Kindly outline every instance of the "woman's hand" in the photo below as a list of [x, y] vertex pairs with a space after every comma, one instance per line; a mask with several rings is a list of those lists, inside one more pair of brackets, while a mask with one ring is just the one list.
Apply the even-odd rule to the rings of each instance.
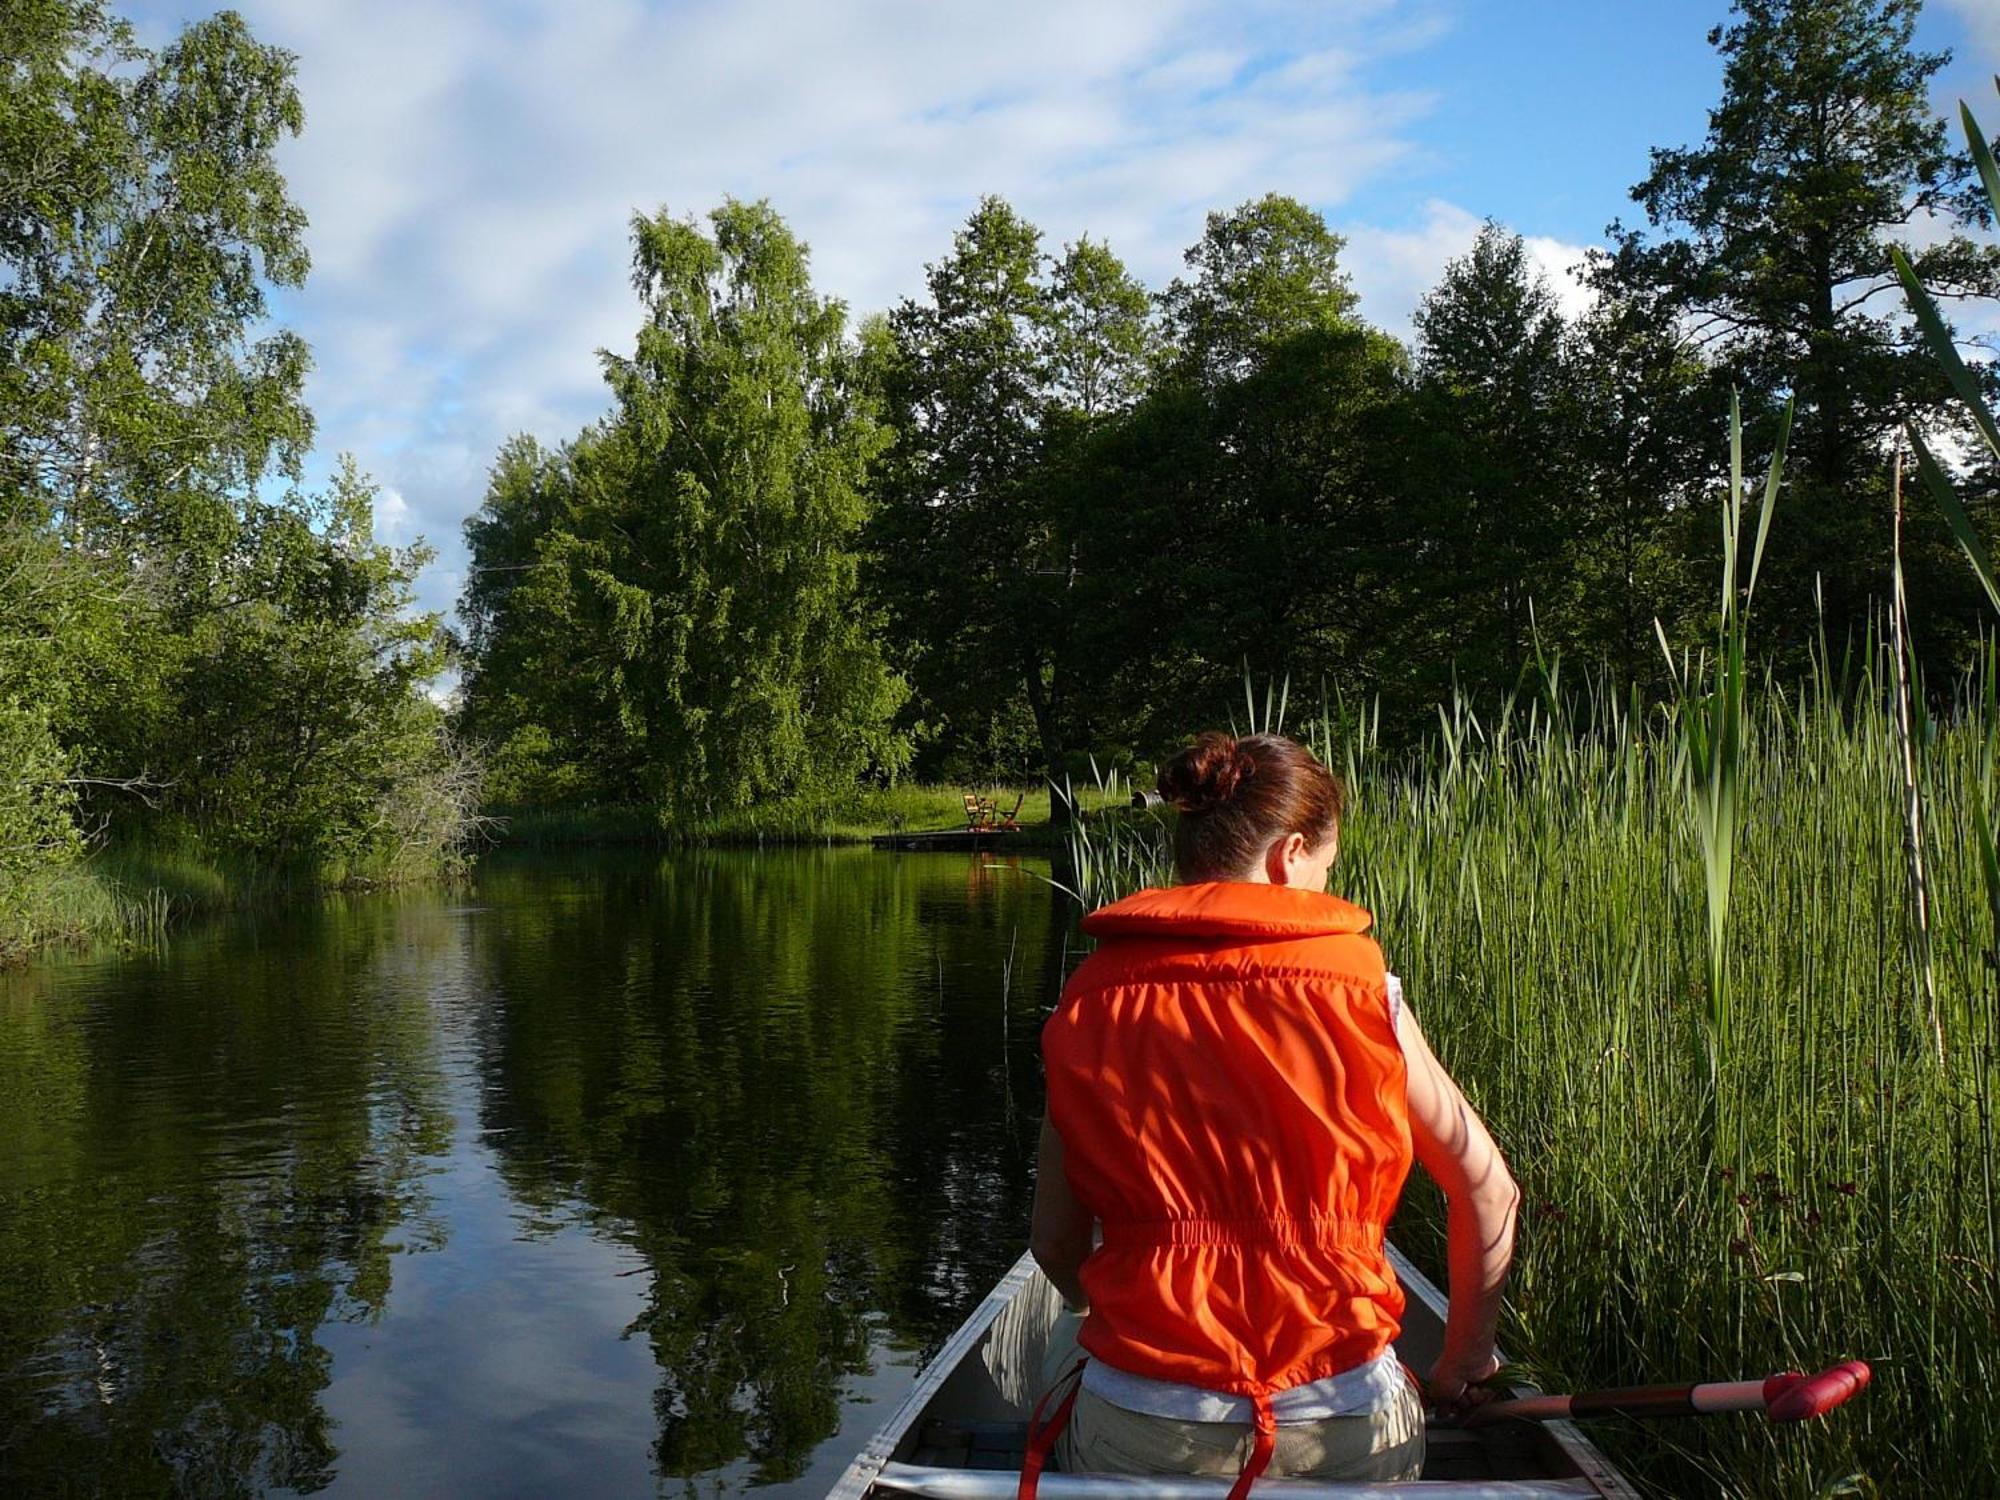
[[1461, 1418], [1473, 1408], [1494, 1398], [1495, 1392], [1481, 1383], [1491, 1378], [1499, 1369], [1499, 1361], [1489, 1352], [1483, 1358], [1468, 1359], [1447, 1354], [1438, 1359], [1426, 1380], [1424, 1393], [1427, 1403], [1445, 1417], [1454, 1419]]

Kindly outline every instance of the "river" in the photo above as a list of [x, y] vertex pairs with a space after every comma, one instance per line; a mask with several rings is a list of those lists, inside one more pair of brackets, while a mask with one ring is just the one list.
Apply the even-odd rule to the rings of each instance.
[[177, 935], [158, 952], [58, 960], [0, 979], [0, 1492], [37, 1495], [600, 1495], [821, 1494], [942, 1339], [1024, 1247], [1040, 1089], [1035, 1035], [1075, 946], [1068, 907], [1035, 863], [841, 849], [490, 856], [469, 886], [337, 897]]

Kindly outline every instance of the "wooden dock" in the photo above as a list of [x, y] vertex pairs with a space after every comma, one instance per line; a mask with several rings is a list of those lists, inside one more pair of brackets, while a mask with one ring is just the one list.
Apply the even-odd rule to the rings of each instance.
[[1020, 837], [1019, 831], [993, 828], [958, 828], [954, 829], [919, 831], [897, 831], [873, 835], [870, 840], [873, 848], [905, 852], [942, 852], [992, 850]]

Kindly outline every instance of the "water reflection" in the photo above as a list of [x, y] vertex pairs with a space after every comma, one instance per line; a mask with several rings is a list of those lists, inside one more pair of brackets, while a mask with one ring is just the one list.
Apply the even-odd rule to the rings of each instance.
[[878, 1414], [855, 1409], [856, 1388], [887, 1394], [903, 1376], [882, 1363], [926, 1354], [1020, 1250], [1039, 1092], [1035, 1029], [1064, 967], [1067, 927], [1040, 879], [966, 860], [825, 851], [490, 861], [473, 895], [365, 899], [181, 943], [159, 962], [71, 966], [0, 982], [0, 1258], [0, 1474], [34, 1488], [220, 1494], [416, 1486], [426, 1493], [530, 1492], [647, 1471], [662, 1490], [773, 1482], [815, 1493]]
[[332, 1476], [337, 1453], [321, 1399], [332, 1372], [315, 1332], [327, 1323], [378, 1317], [389, 1294], [393, 1253], [442, 1243], [447, 1227], [428, 1215], [420, 1162], [445, 1146], [433, 1028], [424, 1002], [426, 921], [407, 948], [384, 948], [380, 912], [357, 921], [334, 906], [270, 940], [247, 931], [179, 949], [156, 963], [99, 966], [79, 993], [61, 970], [14, 978], [0, 994], [0, 1223], [0, 1472], [26, 1492], [258, 1494], [274, 1487], [318, 1488]]
[[652, 1269], [647, 1305], [633, 1327], [650, 1341], [659, 1367], [657, 1464], [664, 1475], [697, 1475], [747, 1456], [759, 1482], [791, 1478], [838, 1424], [841, 1380], [868, 1367], [878, 1313], [906, 1343], [934, 1342], [1019, 1250], [1027, 1208], [1027, 1140], [1012, 1075], [1032, 1087], [1036, 988], [1013, 990], [1009, 973], [1037, 973], [1051, 950], [1047, 887], [1019, 871], [990, 871], [962, 862], [815, 852], [751, 855], [709, 852], [666, 861], [641, 880], [591, 880], [582, 900], [547, 899], [547, 870], [526, 872], [544, 899], [514, 899], [502, 871], [485, 882], [511, 919], [481, 928], [480, 981], [492, 994], [538, 998], [491, 1009], [482, 1038], [483, 1114], [514, 1196], [551, 1220], [569, 1203], [627, 1237]]

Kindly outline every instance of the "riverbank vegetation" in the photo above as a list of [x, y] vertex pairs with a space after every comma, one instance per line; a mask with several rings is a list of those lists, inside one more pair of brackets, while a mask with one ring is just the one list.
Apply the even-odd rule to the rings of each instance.
[[496, 839], [509, 845], [543, 846], [603, 844], [716, 845], [862, 843], [880, 832], [960, 828], [967, 823], [966, 797], [982, 798], [1003, 818], [1011, 814], [1020, 829], [1008, 837], [1009, 845], [1051, 853], [1065, 849], [1064, 826], [1053, 821], [1052, 810], [1059, 797], [1086, 815], [1127, 806], [1130, 792], [1120, 780], [1069, 788], [1055, 795], [1047, 788], [922, 783], [904, 779], [892, 786], [864, 786], [821, 798], [794, 797], [715, 814], [702, 820], [662, 824], [657, 807], [645, 804], [556, 807], [493, 805], [486, 810]]
[[[1807, 1435], [1729, 1421], [1609, 1435], [1660, 1492], [1776, 1495], [1893, 1494], [1990, 1487], [2000, 1428], [1987, 1405], [1963, 1399], [2000, 1374], [2000, 1152], [1992, 1128], [2000, 1093], [1999, 653], [1989, 620], [1970, 671], [1926, 691], [1894, 539], [1885, 604], [1859, 643], [1836, 654], [1822, 635], [1797, 679], [1750, 678], [1747, 645], [1785, 466], [1785, 420], [1754, 516], [1734, 419], [1718, 627], [1711, 648], [1676, 655], [1661, 637], [1672, 692], [1657, 705], [1603, 671], [1578, 681], [1549, 656], [1491, 713], [1458, 696], [1441, 709], [1440, 741], [1411, 753], [1385, 748], [1371, 719], [1323, 706], [1305, 735], [1351, 789], [1337, 884], [1364, 905], [1435, 1046], [1504, 1142], [1526, 1202], [1504, 1343], [1545, 1388], [1568, 1390], [1759, 1374], [1866, 1358], [1880, 1376], [1867, 1401]], [[1085, 905], [1173, 879], [1168, 822], [1150, 815], [1075, 825], [1070, 865]], [[1942, 372], [1962, 397], [1987, 461], [2000, 462], [2000, 425], [1908, 264], [1902, 284]], [[1977, 584], [2000, 613], [2000, 574], [1952, 484], [1914, 426], [1903, 434]], [[1444, 1272], [1443, 1200], [1420, 1183], [1393, 1231], [1436, 1275]], [[1968, 110], [1967, 138], [1997, 209], [2000, 173]], [[1281, 728], [1283, 698], [1249, 695], [1249, 726]]]
[[0, 112], [0, 962], [54, 938], [145, 929], [167, 914], [263, 891], [434, 874], [455, 865], [475, 818], [479, 768], [425, 688], [447, 664], [444, 621], [410, 608], [427, 547], [387, 547], [373, 535], [373, 486], [349, 464], [317, 488], [302, 481], [313, 425], [301, 395], [310, 355], [298, 338], [268, 325], [267, 287], [297, 287], [306, 274], [305, 222], [275, 164], [275, 152], [304, 122], [289, 53], [257, 43], [233, 12], [194, 24], [156, 53], [90, 0], [8, 7], [0, 31], [5, 70]]

